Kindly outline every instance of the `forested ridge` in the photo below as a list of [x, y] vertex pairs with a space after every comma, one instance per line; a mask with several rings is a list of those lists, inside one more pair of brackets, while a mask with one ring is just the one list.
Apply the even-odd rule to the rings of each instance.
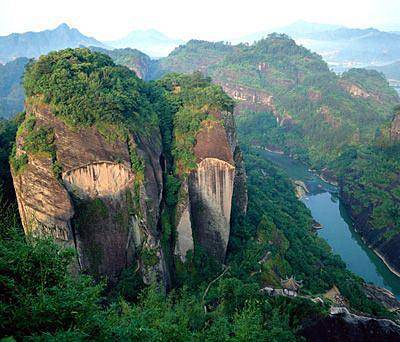
[[342, 197], [364, 238], [382, 253], [391, 266], [398, 270], [399, 264], [393, 253], [397, 241], [400, 212], [398, 176], [400, 172], [399, 166], [398, 141], [391, 137], [390, 126], [400, 100], [394, 89], [389, 86], [384, 75], [373, 70], [351, 69], [339, 76], [331, 71], [321, 57], [298, 45], [286, 35], [273, 34], [251, 45], [242, 44], [234, 45], [201, 41], [192, 41], [178, 48], [166, 58], [159, 60], [157, 73], [178, 70], [185, 73], [198, 69], [210, 76], [236, 99], [238, 128], [247, 144], [275, 150], [281, 150], [306, 164], [329, 181], [340, 183]]

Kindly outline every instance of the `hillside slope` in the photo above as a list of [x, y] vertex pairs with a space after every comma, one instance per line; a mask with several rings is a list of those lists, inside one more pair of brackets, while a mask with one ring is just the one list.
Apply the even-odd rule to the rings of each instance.
[[238, 102], [237, 112], [242, 115], [248, 110], [252, 112], [272, 112], [281, 126], [287, 129], [285, 146], [300, 158], [317, 167], [339, 156], [341, 147], [354, 142], [365, 143], [373, 137], [376, 129], [392, 116], [392, 107], [399, 101], [399, 97], [380, 74], [359, 70], [346, 73], [341, 77], [331, 72], [321, 57], [298, 45], [287, 36], [275, 34], [252, 45], [229, 45], [221, 43], [211, 43], [200, 41], [192, 41], [177, 49], [166, 58], [160, 60], [154, 67], [153, 78], [163, 73], [172, 71], [187, 72], [199, 70], [208, 75]]
[[[366, 297], [364, 281], [349, 272], [345, 265], [313, 231], [311, 213], [296, 197], [291, 181], [268, 162], [258, 157], [256, 150], [244, 143], [245, 170], [236, 134], [233, 112], [234, 103], [221, 88], [199, 73], [190, 75], [170, 74], [155, 82], [145, 83], [126, 67], [116, 66], [109, 57], [86, 49], [68, 49], [42, 57], [28, 68], [24, 81], [27, 97], [26, 112], [16, 134], [16, 144], [10, 159], [22, 222], [26, 233], [32, 233], [27, 240], [18, 233], [18, 222], [12, 214], [13, 206], [4, 202], [1, 194], [0, 227], [0, 262], [3, 278], [1, 295], [0, 326], [3, 334], [17, 338], [120, 340], [161, 340], [168, 338], [187, 340], [284, 340], [296, 340], [311, 333], [301, 329], [315, 322], [316, 330], [329, 320], [335, 335], [356, 338], [373, 334], [384, 337], [400, 335], [400, 329], [391, 321], [352, 315], [351, 323], [342, 319], [342, 315], [329, 314], [330, 301], [320, 298], [334, 286], [339, 288], [349, 309], [357, 313], [396, 319], [380, 302]], [[4, 156], [9, 153], [17, 122], [0, 126], [1, 167], [5, 166]], [[281, 281], [291, 275], [304, 282], [299, 297], [278, 294]], [[80, 269], [96, 276], [97, 280], [80, 272], [69, 273], [77, 254]], [[161, 282], [174, 288], [168, 295], [163, 294]], [[108, 277], [108, 288], [97, 278], [104, 275]], [[267, 294], [270, 287], [277, 288], [277, 296]], [[65, 245], [74, 247], [75, 253], [65, 249]], [[145, 288], [143, 283], [154, 284]]]

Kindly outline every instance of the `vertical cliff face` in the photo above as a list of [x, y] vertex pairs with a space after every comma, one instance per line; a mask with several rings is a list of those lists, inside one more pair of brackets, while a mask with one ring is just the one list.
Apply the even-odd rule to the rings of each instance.
[[225, 258], [230, 232], [230, 225], [232, 210], [232, 200], [235, 191], [239, 212], [245, 213], [247, 206], [246, 178], [240, 151], [238, 146], [232, 112], [216, 112], [212, 114], [214, 119], [204, 120], [201, 124], [201, 128], [197, 134], [193, 152], [196, 159], [196, 167], [186, 177], [181, 191], [182, 203], [178, 212], [176, 252], [184, 261], [187, 252], [193, 249], [196, 243], [217, 260], [223, 262]]
[[170, 177], [174, 178], [179, 191], [171, 189], [170, 197], [175, 199], [174, 207], [169, 207], [169, 212], [173, 213], [170, 219], [171, 225], [175, 227], [173, 242], [175, 256], [182, 261], [186, 261], [188, 252], [207, 254], [222, 264], [225, 259], [229, 240], [232, 217], [244, 215], [247, 209], [247, 196], [246, 175], [241, 151], [238, 142], [233, 112], [235, 103], [224, 91], [221, 86], [213, 84], [210, 79], [198, 73], [190, 75], [169, 74], [160, 80], [159, 85], [165, 90], [168, 106], [166, 112], [160, 117], [164, 140], [171, 153], [167, 169]]
[[400, 139], [400, 108], [397, 108], [397, 109], [392, 121], [391, 126], [390, 132], [391, 138], [394, 141], [399, 141]]
[[[169, 272], [174, 265], [172, 254], [184, 261], [189, 251], [195, 251], [197, 246], [220, 262], [224, 262], [229, 239], [232, 215], [243, 215], [247, 207], [246, 176], [241, 152], [238, 145], [233, 114], [233, 102], [221, 89], [202, 76], [170, 75], [158, 85], [147, 85], [127, 68], [116, 66], [106, 55], [78, 49], [58, 52], [43, 57], [28, 68], [25, 80], [27, 96], [25, 120], [18, 131], [15, 150], [11, 159], [12, 171], [21, 217], [26, 233], [38, 236], [51, 236], [61, 243], [75, 248], [77, 252], [77, 268], [97, 276], [107, 276], [112, 282], [116, 281], [124, 268], [135, 264], [145, 283], [157, 282], [169, 286]], [[232, 200], [236, 201], [233, 214]]]
[[224, 260], [230, 232], [230, 221], [235, 167], [231, 164], [219, 159], [213, 158], [206, 158], [200, 162], [197, 170], [190, 175], [189, 180], [190, 211], [193, 224], [193, 232], [196, 240], [204, 249], [218, 260], [222, 261]]
[[[162, 190], [162, 181], [161, 168], [158, 162], [161, 152], [161, 147], [159, 133], [153, 132], [151, 149], [140, 140], [131, 135], [128, 141], [109, 141], [94, 127], [73, 129], [53, 115], [49, 107], [41, 103], [27, 106], [25, 115], [36, 122], [31, 132], [39, 131], [44, 127], [53, 131], [55, 156], [38, 153], [26, 152], [26, 142], [30, 133], [24, 129], [17, 139], [17, 155], [27, 154], [27, 163], [21, 171], [13, 170], [13, 176], [22, 220], [25, 231], [34, 235], [42, 235], [51, 236], [77, 249], [80, 268], [94, 274], [107, 276], [111, 279], [115, 279], [123, 269], [134, 262], [136, 258], [141, 267], [145, 281], [150, 282], [153, 277], [161, 278], [164, 272], [157, 228]], [[132, 169], [130, 151], [133, 147], [144, 163], [143, 174], [138, 174]], [[57, 175], [54, 170], [56, 162], [62, 171]], [[153, 258], [141, 258], [141, 254], [150, 254]]]
[[77, 267], [83, 271], [99, 276], [107, 276], [111, 282], [116, 281], [124, 267], [137, 264], [146, 283], [168, 281], [160, 243], [159, 212], [163, 189], [162, 172], [160, 161], [162, 150], [160, 133], [155, 112], [150, 101], [143, 81], [127, 68], [115, 65], [109, 57], [83, 49], [68, 49], [43, 56], [35, 63], [28, 67], [24, 80], [27, 97], [25, 119], [17, 134], [16, 147], [11, 160], [12, 172], [22, 223], [27, 234], [53, 237], [59, 242], [75, 248], [78, 256]]

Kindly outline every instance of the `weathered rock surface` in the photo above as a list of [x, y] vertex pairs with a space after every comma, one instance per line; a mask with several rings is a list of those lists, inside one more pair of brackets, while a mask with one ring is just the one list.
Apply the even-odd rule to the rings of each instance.
[[363, 290], [367, 297], [372, 300], [376, 302], [384, 305], [388, 310], [393, 311], [398, 311], [400, 308], [400, 301], [395, 297], [393, 293], [388, 290], [384, 288], [381, 288], [371, 284], [366, 284], [366, 282], [363, 286]]
[[70, 221], [74, 214], [73, 204], [69, 195], [65, 188], [57, 181], [52, 171], [52, 163], [51, 158], [44, 156], [40, 156], [30, 159], [24, 171], [23, 175], [14, 175], [14, 185], [16, 192], [21, 220], [26, 233], [41, 236], [53, 236], [56, 240], [66, 242], [73, 240], [73, 234]]
[[192, 173], [189, 178], [189, 185], [190, 209], [193, 226], [193, 232], [195, 238], [203, 248], [218, 260], [222, 261], [224, 260], [230, 232], [230, 220], [233, 190], [235, 167], [231, 164], [219, 159], [213, 158], [205, 158], [199, 163], [197, 171]]
[[184, 181], [181, 190], [181, 198], [177, 213], [177, 237], [175, 253], [179, 255], [183, 261], [187, 252], [194, 248], [195, 241], [210, 255], [223, 263], [229, 239], [232, 201], [235, 192], [238, 211], [244, 213], [247, 207], [246, 175], [244, 170], [242, 157], [237, 142], [236, 132], [232, 113], [214, 113], [215, 120], [203, 120], [201, 131], [196, 135], [196, 143], [193, 151], [197, 161], [197, 169], [191, 172]]
[[351, 96], [356, 97], [358, 97], [366, 99], [370, 97], [375, 97], [373, 98], [379, 100], [377, 97], [372, 94], [369, 93], [358, 85], [347, 81], [341, 81], [340, 84], [346, 92], [347, 91]]
[[390, 133], [392, 141], [399, 141], [400, 139], [400, 109], [399, 112], [393, 118], [391, 125]]
[[360, 316], [348, 313], [342, 313], [340, 314], [333, 314], [315, 321], [305, 327], [300, 331], [300, 335], [304, 336], [307, 341], [347, 341], [351, 342], [366, 341], [396, 341], [400, 339], [400, 327], [392, 321], [385, 319], [378, 319]]
[[[27, 115], [33, 115], [36, 119], [35, 129], [39, 127], [50, 127], [54, 132], [54, 141], [57, 162], [62, 167], [62, 172], [58, 180], [53, 170], [54, 161], [50, 156], [28, 153], [28, 163], [23, 172], [13, 174], [20, 212], [25, 231], [37, 235], [49, 235], [74, 247], [78, 250], [79, 267], [95, 275], [106, 275], [112, 280], [116, 279], [123, 268], [137, 261], [140, 265], [144, 280], [149, 283], [155, 277], [160, 281], [166, 279], [157, 229], [162, 190], [162, 172], [159, 162], [161, 147], [159, 132], [155, 130], [149, 138], [131, 135], [127, 141], [107, 139], [94, 127], [72, 129], [61, 120], [53, 115], [49, 107], [43, 104], [31, 104], [27, 103]], [[130, 151], [133, 147], [144, 164], [143, 175], [135, 174], [131, 166]], [[24, 134], [17, 139], [17, 153], [24, 153]], [[146, 264], [139, 255], [149, 253], [156, 257], [151, 264]]]

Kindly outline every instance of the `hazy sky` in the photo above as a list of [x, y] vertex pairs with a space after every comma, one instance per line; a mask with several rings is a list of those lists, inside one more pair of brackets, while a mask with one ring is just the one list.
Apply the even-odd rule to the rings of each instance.
[[197, 38], [213, 40], [234, 38], [246, 34], [264, 30], [269, 28], [282, 26], [301, 19], [312, 22], [338, 24], [354, 27], [372, 27], [400, 30], [400, 0], [242, 0], [126, 0], [7, 0], [0, 0], [0, 36], [14, 32], [37, 31], [55, 27], [62, 22], [77, 28], [83, 33], [101, 40], [106, 40], [120, 38], [135, 29], [146, 29], [153, 28], [161, 31], [170, 36], [186, 39]]

